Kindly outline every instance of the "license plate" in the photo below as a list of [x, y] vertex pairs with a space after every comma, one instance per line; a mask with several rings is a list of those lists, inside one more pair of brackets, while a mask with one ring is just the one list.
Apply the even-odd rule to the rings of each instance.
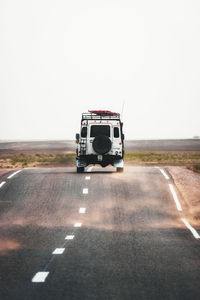
[[103, 157], [102, 155], [98, 155], [97, 157], [98, 161], [102, 161]]

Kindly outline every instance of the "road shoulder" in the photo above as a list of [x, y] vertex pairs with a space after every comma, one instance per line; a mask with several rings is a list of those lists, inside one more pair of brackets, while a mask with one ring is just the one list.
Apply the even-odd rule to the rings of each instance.
[[0, 180], [6, 175], [10, 173], [10, 172], [14, 170], [12, 169], [0, 169]]
[[199, 227], [200, 229], [200, 174], [194, 172], [190, 170], [185, 167], [181, 167], [169, 166], [167, 168], [168, 171], [171, 175], [174, 181], [184, 200], [188, 205], [189, 212], [188, 210], [188, 212], [191, 216], [193, 225]]

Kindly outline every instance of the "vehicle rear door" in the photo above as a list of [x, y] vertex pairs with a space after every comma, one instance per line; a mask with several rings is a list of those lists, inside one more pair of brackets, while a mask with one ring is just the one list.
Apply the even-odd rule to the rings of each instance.
[[106, 124], [99, 123], [93, 122], [95, 123], [91, 123], [88, 127], [89, 127], [88, 134], [88, 139], [87, 154], [96, 154], [96, 153], [93, 148], [92, 144], [95, 138], [96, 137], [100, 135], [104, 135], [110, 138], [112, 143], [111, 134], [111, 127], [110, 125], [105, 123]]

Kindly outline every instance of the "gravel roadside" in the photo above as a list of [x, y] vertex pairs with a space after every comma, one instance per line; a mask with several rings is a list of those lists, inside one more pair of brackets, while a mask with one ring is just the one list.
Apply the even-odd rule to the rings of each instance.
[[12, 171], [12, 169], [0, 169], [0, 180], [1, 178], [1, 177], [7, 173], [10, 173], [8, 172]]
[[188, 206], [189, 211], [187, 213], [191, 216], [192, 220], [191, 221], [193, 225], [200, 228], [200, 174], [194, 172], [190, 170], [185, 167], [180, 167], [168, 166], [167, 169], [171, 175], [177, 187]]

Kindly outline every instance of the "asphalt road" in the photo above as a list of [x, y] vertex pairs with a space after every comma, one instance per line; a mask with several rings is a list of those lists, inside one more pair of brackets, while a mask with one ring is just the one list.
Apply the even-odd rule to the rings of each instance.
[[[166, 140], [125, 140], [125, 147], [126, 151], [200, 151], [200, 139], [170, 139]], [[73, 140], [58, 140], [56, 141], [36, 141], [6, 142], [0, 141], [0, 154], [9, 153], [25, 152], [50, 151], [54, 152], [65, 151], [75, 151], [76, 145]]]
[[89, 172], [82, 174], [76, 174], [74, 168], [40, 169], [26, 169], [12, 176], [13, 172], [0, 178], [0, 300], [15, 299], [55, 299], [171, 299], [200, 299], [200, 241], [198, 234], [200, 227], [192, 233], [192, 228], [185, 227], [190, 221], [187, 214], [188, 208], [181, 197], [169, 175], [164, 169], [149, 167], [127, 167], [124, 173], [116, 173], [113, 168], [100, 169], [95, 167]]

